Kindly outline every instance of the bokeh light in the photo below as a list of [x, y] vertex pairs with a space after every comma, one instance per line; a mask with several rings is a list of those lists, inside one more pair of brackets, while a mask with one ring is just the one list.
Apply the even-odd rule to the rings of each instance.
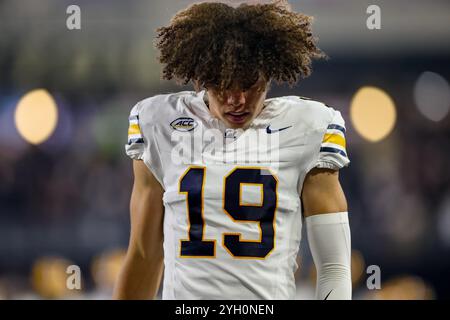
[[411, 275], [402, 275], [391, 279], [381, 285], [381, 290], [375, 290], [374, 294], [374, 298], [378, 300], [429, 300], [435, 298], [435, 293], [433, 287], [421, 278], [417, 276]]
[[365, 265], [365, 260], [362, 254], [359, 250], [354, 249], [351, 253], [351, 267], [352, 285], [355, 287], [360, 284], [361, 281], [365, 273], [366, 263]]
[[440, 121], [446, 117], [450, 109], [450, 87], [448, 82], [440, 74], [427, 71], [421, 74], [415, 83], [414, 92], [414, 97], [417, 108], [427, 119], [434, 121]]
[[16, 127], [21, 136], [28, 142], [32, 144], [39, 144], [47, 140], [56, 128], [58, 117], [58, 111], [56, 103], [52, 96], [45, 89], [37, 89], [25, 94], [20, 100], [17, 105], [15, 113], [15, 121]]
[[118, 276], [125, 258], [126, 253], [126, 249], [116, 249], [102, 254], [98, 256], [94, 259], [91, 267], [92, 277], [98, 288], [103, 288], [111, 291], [113, 287]]
[[372, 142], [377, 142], [385, 138], [394, 128], [396, 121], [396, 110], [394, 102], [388, 94], [381, 89], [374, 87], [367, 86], [359, 89], [352, 99], [350, 110], [351, 121], [355, 129], [363, 138]]
[[60, 257], [42, 257], [35, 262], [32, 269], [32, 277], [31, 279], [33, 288], [41, 297], [49, 299], [59, 299], [64, 298], [75, 293], [74, 291], [68, 289], [66, 285], [67, 277], [68, 276], [66, 272], [68, 266], [73, 264], [70, 261]]

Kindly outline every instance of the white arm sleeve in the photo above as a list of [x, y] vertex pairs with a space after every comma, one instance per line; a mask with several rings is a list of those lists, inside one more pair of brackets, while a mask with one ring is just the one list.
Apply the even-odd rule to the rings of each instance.
[[316, 295], [316, 299], [321, 300], [351, 300], [352, 296], [351, 265], [351, 244], [350, 231], [347, 212], [341, 212], [337, 213], [321, 214], [306, 217], [307, 236], [310, 248], [317, 272]]

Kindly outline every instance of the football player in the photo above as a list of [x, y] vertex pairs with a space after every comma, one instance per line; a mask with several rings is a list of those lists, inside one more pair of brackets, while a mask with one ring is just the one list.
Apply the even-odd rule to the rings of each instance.
[[296, 257], [299, 250], [302, 222], [306, 223], [307, 237], [317, 271], [316, 299], [351, 299], [350, 234], [346, 200], [338, 178], [338, 171], [349, 164], [345, 144], [345, 124], [340, 112], [322, 103], [296, 96], [266, 98], [271, 81], [294, 83], [310, 74], [311, 60], [325, 56], [317, 46], [311, 32], [311, 17], [293, 11], [282, 2], [268, 4], [242, 5], [234, 7], [221, 3], [205, 3], [195, 4], [176, 14], [169, 25], [158, 29], [157, 46], [160, 51], [160, 62], [164, 64], [164, 78], [193, 83], [196, 90], [157, 95], [141, 101], [132, 108], [129, 120], [128, 142], [125, 147], [127, 155], [133, 159], [134, 181], [130, 202], [131, 220], [131, 234], [127, 255], [114, 291], [116, 299], [138, 299], [155, 298], [164, 271], [162, 299], [293, 299], [296, 292], [294, 274], [297, 268]]

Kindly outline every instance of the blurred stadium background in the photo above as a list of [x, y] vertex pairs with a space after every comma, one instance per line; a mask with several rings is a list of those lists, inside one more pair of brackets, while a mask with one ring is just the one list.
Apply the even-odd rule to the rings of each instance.
[[[124, 154], [128, 113], [135, 102], [154, 94], [193, 89], [160, 80], [161, 67], [157, 63], [153, 42], [156, 27], [167, 23], [172, 15], [192, 2], [185, 0], [130, 1], [0, 0], [0, 299], [109, 299], [128, 241], [129, 227], [128, 206], [132, 180], [131, 162]], [[348, 152], [352, 163], [340, 176], [348, 198], [352, 232], [354, 299], [450, 299], [450, 190], [449, 186], [450, 98], [450, 1], [419, 1], [304, 0], [290, 2], [296, 10], [315, 16], [314, 28], [322, 49], [330, 56], [330, 60], [316, 63], [313, 75], [293, 88], [274, 85], [268, 96], [300, 95], [323, 101], [341, 111], [347, 123]], [[311, 299], [314, 292], [314, 269], [307, 247], [303, 242], [298, 277], [298, 299]], [[78, 264], [82, 272], [82, 291], [66, 290], [66, 266]], [[72, 4], [80, 5], [82, 29], [70, 31], [66, 27], [66, 8]], [[381, 30], [366, 29], [367, 8], [371, 3], [381, 7]], [[368, 290], [366, 267], [377, 264], [381, 270], [382, 290]]]

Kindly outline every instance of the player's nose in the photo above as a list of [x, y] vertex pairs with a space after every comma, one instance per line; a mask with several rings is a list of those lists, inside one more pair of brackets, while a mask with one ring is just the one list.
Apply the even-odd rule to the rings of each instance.
[[246, 100], [245, 93], [244, 91], [240, 90], [229, 91], [227, 98], [227, 104], [237, 107], [242, 106], [240, 105], [245, 105]]

